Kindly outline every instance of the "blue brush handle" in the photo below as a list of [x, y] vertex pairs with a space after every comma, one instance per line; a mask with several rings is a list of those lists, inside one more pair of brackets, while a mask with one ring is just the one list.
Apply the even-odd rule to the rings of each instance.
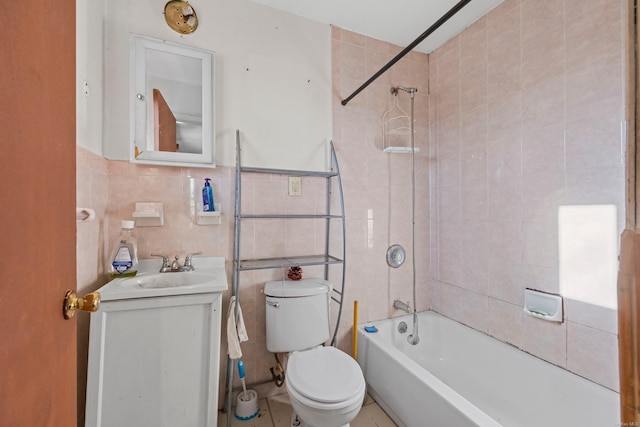
[[238, 368], [239, 378], [242, 379], [245, 377], [244, 364], [242, 360], [240, 359], [238, 362]]

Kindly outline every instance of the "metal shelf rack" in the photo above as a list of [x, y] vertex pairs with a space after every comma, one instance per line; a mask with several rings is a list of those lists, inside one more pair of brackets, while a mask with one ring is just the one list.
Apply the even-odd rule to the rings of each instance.
[[[258, 168], [242, 166], [241, 159], [240, 131], [236, 130], [235, 210], [233, 271], [231, 291], [231, 295], [238, 297], [240, 273], [244, 271], [267, 269], [288, 268], [294, 266], [324, 266], [324, 278], [329, 280], [329, 266], [338, 264], [342, 266], [341, 285], [333, 287], [332, 300], [338, 304], [338, 309], [335, 328], [331, 340], [331, 345], [336, 345], [336, 338], [341, 318], [345, 285], [346, 259], [346, 251], [344, 202], [341, 177], [334, 146], [330, 143], [330, 170], [326, 172], [318, 171], [312, 171]], [[272, 174], [326, 179], [326, 209], [324, 214], [288, 214], [244, 215], [241, 211], [242, 189], [242, 182], [241, 178], [243, 173], [264, 174]], [[240, 259], [241, 222], [256, 219], [315, 219], [325, 221], [325, 238], [324, 253], [296, 256], [254, 259]], [[227, 355], [226, 396], [227, 427], [231, 426], [231, 413], [233, 394], [233, 383], [234, 363]], [[335, 220], [340, 221], [342, 237], [342, 253], [339, 258], [330, 253], [330, 237], [331, 223]], [[335, 190], [340, 210], [338, 214], [331, 214], [332, 196]], [[237, 317], [237, 305], [235, 314]]]

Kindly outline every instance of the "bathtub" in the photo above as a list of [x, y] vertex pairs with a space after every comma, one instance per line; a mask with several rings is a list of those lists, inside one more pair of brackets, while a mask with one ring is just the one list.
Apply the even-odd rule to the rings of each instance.
[[[406, 338], [412, 331], [412, 317], [408, 316], [366, 323], [377, 327], [377, 333], [366, 333], [361, 324], [358, 328], [358, 362], [363, 370], [370, 394], [400, 427], [461, 427], [474, 426], [487, 427], [508, 426], [519, 427], [560, 426], [603, 427], [619, 425], [619, 397], [617, 393], [431, 311], [418, 313], [420, 342], [415, 346], [410, 345]], [[399, 322], [406, 322], [409, 330], [402, 334], [398, 332]]]

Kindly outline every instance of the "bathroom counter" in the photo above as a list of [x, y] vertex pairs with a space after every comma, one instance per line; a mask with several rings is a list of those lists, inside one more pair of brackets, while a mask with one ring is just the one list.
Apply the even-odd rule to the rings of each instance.
[[175, 272], [159, 273], [162, 263], [162, 259], [140, 259], [138, 269], [138, 274], [132, 277], [116, 278], [112, 280], [98, 290], [101, 296], [101, 301], [108, 301], [162, 296], [183, 295], [218, 292], [227, 291], [228, 283], [224, 257], [194, 257], [192, 261], [195, 271], [185, 272]]

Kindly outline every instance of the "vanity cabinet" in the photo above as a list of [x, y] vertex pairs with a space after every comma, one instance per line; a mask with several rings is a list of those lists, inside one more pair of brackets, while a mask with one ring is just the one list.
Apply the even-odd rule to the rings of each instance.
[[206, 269], [190, 273], [167, 273], [159, 275], [155, 264], [153, 273], [140, 273], [134, 278], [113, 280], [100, 289], [102, 300], [98, 312], [91, 313], [85, 425], [93, 427], [155, 426], [215, 427], [217, 423], [222, 291], [228, 288], [222, 260], [217, 287], [212, 286], [213, 280], [201, 285], [186, 284], [181, 287], [152, 287], [160, 275], [176, 282], [181, 274], [204, 278]]
[[91, 315], [87, 393], [86, 426], [118, 427], [125, 426], [217, 426], [217, 404], [221, 309], [221, 293], [172, 296], [103, 302], [99, 311]]

